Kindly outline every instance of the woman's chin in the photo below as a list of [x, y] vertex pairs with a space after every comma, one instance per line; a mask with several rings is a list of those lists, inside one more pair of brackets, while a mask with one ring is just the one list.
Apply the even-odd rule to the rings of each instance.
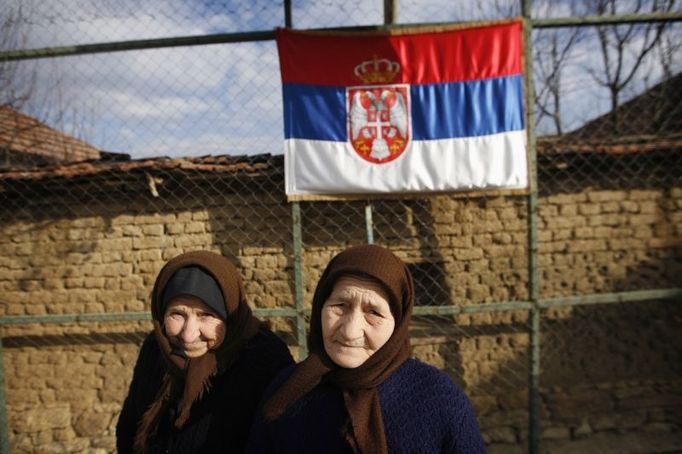
[[188, 358], [197, 358], [202, 356], [207, 353], [208, 349], [206, 348], [193, 348], [189, 349], [183, 348], [182, 350]]
[[356, 368], [364, 364], [368, 358], [366, 355], [359, 354], [359, 352], [355, 353], [350, 352], [328, 352], [328, 354], [334, 363], [340, 367], [345, 368], [351, 369]]

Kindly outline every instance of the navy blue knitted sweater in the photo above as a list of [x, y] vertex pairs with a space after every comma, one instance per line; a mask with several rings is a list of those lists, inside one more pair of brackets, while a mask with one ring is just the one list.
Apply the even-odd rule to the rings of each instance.
[[[378, 387], [389, 453], [445, 453], [468, 454], [485, 453], [485, 448], [473, 408], [463, 391], [443, 372], [412, 358], [406, 362]], [[332, 385], [322, 384], [291, 406], [283, 416], [273, 422], [264, 422], [261, 414], [256, 418], [247, 447], [247, 453], [347, 453], [352, 451], [340, 431], [347, 419], [341, 391]], [[272, 395], [293, 372], [294, 366], [286, 369], [273, 381], [265, 395], [264, 402]]]

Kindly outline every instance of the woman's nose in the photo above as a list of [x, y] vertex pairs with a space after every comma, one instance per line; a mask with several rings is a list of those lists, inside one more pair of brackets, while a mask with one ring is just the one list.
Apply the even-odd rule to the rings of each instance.
[[192, 343], [197, 339], [199, 331], [198, 326], [198, 322], [195, 317], [189, 316], [185, 321], [181, 335], [182, 341], [186, 343]]
[[356, 310], [352, 310], [347, 313], [344, 317], [342, 321], [341, 331], [343, 335], [346, 339], [351, 340], [356, 339], [363, 336], [363, 318], [361, 312]]

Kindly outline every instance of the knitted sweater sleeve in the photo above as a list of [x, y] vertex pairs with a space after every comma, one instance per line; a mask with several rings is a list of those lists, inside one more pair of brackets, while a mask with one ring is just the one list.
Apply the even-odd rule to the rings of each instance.
[[409, 360], [380, 387], [380, 396], [389, 451], [396, 453], [410, 453], [414, 452], [427, 453], [471, 454], [485, 453], [485, 448], [474, 410], [464, 391], [444, 372], [430, 365], [425, 364], [417, 360]]
[[160, 374], [162, 370], [160, 354], [154, 338], [150, 333], [145, 340], [140, 350], [131, 381], [128, 394], [123, 404], [116, 428], [116, 437], [117, 453], [126, 454], [133, 452], [133, 441], [137, 430], [137, 426], [144, 412], [156, 395], [160, 386]]
[[455, 393], [458, 404], [455, 411], [452, 414], [451, 429], [446, 436], [445, 441], [444, 452], [455, 454], [485, 454], [486, 450], [477, 419], [473, 408], [470, 401], [461, 389], [457, 388]]
[[448, 439], [448, 445], [446, 452], [457, 454], [486, 454], [485, 446], [474, 410], [468, 398], [462, 393], [461, 405], [457, 412], [452, 427], [453, 429], [451, 433], [453, 437]]

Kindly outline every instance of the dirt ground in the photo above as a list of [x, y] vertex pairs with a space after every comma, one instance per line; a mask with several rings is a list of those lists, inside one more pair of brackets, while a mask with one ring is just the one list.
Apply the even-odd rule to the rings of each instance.
[[[588, 438], [566, 441], [543, 440], [540, 451], [544, 454], [682, 454], [682, 433], [675, 433], [657, 432], [649, 434], [606, 434], [596, 434]], [[488, 446], [488, 454], [524, 454], [528, 452], [526, 446], [497, 444]]]

